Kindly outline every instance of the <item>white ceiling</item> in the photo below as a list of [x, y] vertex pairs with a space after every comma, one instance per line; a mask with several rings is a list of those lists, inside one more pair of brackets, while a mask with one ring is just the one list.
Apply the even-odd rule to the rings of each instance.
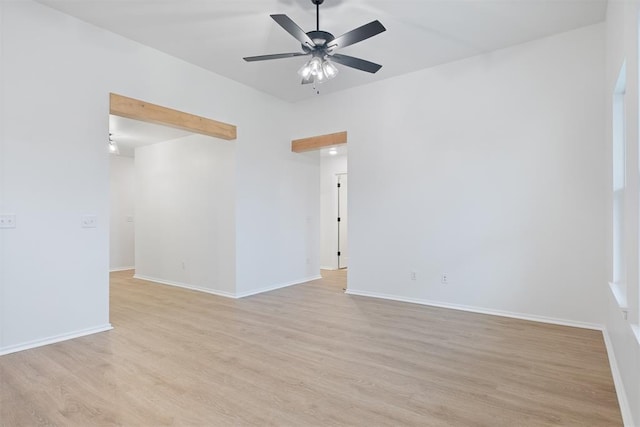
[[[388, 31], [338, 52], [369, 60], [384, 65], [375, 76], [339, 65], [340, 73], [338, 77], [320, 86], [321, 93], [328, 93], [399, 75], [603, 21], [606, 13], [606, 0], [325, 0], [320, 13], [320, 28], [337, 36], [376, 19], [382, 22]], [[315, 92], [308, 86], [301, 86], [296, 72], [305, 61], [305, 57], [248, 63], [241, 59], [245, 56], [301, 51], [299, 43], [272, 20], [270, 14], [285, 13], [306, 31], [315, 30], [315, 6], [307, 0], [38, 0], [43, 3], [101, 27], [285, 100], [294, 102], [315, 96]]]
[[[322, 157], [345, 156], [348, 154], [348, 149], [347, 144], [342, 144], [337, 146], [321, 148], [319, 151], [320, 151], [320, 156]], [[331, 154], [331, 152], [333, 152], [336, 154]]]
[[169, 127], [111, 115], [109, 117], [109, 130], [112, 135], [112, 140], [115, 141], [122, 156], [130, 157], [134, 157], [134, 152], [136, 148], [156, 143], [163, 142], [192, 135], [192, 133]]

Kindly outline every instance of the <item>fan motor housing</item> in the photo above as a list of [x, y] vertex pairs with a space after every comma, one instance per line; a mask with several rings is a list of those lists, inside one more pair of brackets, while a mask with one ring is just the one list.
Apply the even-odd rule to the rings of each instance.
[[301, 45], [303, 50], [308, 53], [313, 51], [319, 49], [325, 48], [329, 42], [333, 41], [335, 38], [331, 33], [324, 31], [311, 31], [306, 33], [309, 37], [314, 43], [316, 48], [314, 49], [309, 47], [304, 44]]

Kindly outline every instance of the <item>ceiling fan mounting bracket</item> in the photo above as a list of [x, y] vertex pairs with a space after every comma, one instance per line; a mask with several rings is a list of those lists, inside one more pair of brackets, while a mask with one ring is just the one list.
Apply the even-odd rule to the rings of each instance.
[[315, 5], [320, 5], [325, 1], [323, 0], [311, 0], [311, 2]]

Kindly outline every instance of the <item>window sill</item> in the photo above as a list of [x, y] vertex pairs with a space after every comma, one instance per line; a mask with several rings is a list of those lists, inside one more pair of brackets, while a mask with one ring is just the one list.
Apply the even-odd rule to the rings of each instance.
[[626, 297], [626, 293], [624, 291], [624, 284], [620, 283], [609, 282], [610, 289], [620, 309], [624, 311], [628, 310], [628, 305]]
[[[623, 292], [624, 284], [620, 283], [614, 283], [610, 282], [609, 285], [612, 293], [616, 301], [618, 306], [622, 313], [624, 319], [628, 321], [628, 312], [629, 308], [625, 293]], [[640, 344], [640, 324], [637, 324], [629, 322], [629, 324], [639, 346]]]
[[636, 339], [638, 345], [640, 346], [640, 325], [636, 324], [632, 324], [631, 327]]

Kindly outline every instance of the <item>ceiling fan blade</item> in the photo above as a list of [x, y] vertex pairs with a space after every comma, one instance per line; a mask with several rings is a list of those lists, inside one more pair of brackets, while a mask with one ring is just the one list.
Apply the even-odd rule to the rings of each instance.
[[378, 64], [358, 58], [346, 55], [334, 54], [329, 56], [330, 59], [342, 65], [346, 66], [371, 73], [376, 73], [383, 66]]
[[346, 33], [332, 40], [328, 45], [328, 49], [341, 48], [360, 42], [383, 32], [387, 29], [377, 20], [371, 22]]
[[298, 52], [294, 53], [289, 53], [275, 54], [255, 56], [247, 57], [242, 58], [248, 62], [260, 61], [276, 59], [289, 58], [300, 56], [305, 56], [310, 55], [307, 53]]
[[286, 15], [282, 14], [274, 14], [270, 15], [282, 28], [294, 37], [304, 45], [306, 45], [310, 48], [315, 47], [315, 44], [311, 38], [292, 20]]

